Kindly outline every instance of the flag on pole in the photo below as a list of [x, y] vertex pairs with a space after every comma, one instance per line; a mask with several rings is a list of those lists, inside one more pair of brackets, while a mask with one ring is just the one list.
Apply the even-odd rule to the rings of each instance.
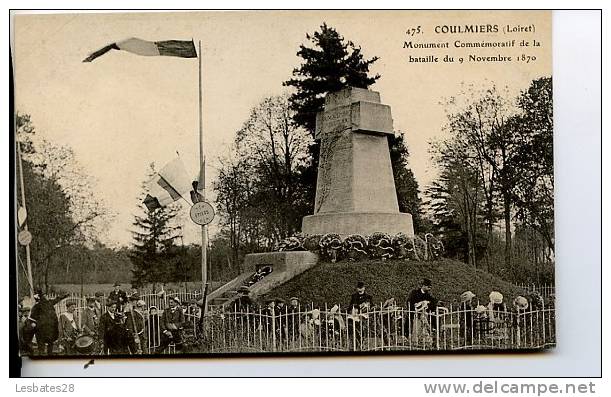
[[184, 197], [185, 194], [191, 190], [191, 183], [184, 165], [181, 159], [177, 157], [166, 165], [147, 182], [148, 193], [143, 202], [149, 211], [166, 206]]
[[121, 50], [143, 56], [169, 56], [187, 58], [197, 58], [197, 54], [193, 41], [167, 40], [169, 41], [148, 41], [136, 38], [131, 38], [126, 40], [110, 44], [90, 54], [83, 62], [90, 62], [112, 50]]

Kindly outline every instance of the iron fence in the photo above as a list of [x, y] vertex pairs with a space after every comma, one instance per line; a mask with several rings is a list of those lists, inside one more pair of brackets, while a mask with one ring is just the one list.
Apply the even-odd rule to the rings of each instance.
[[336, 306], [332, 308], [277, 312], [266, 310], [220, 313], [210, 313], [205, 319], [203, 350], [213, 352], [233, 352], [237, 353], [260, 352], [339, 351], [435, 350], [510, 349], [541, 349], [553, 347], [556, 343], [555, 326], [555, 310], [551, 308], [513, 311], [487, 309], [483, 312], [472, 309], [466, 309], [438, 307], [435, 312], [414, 311], [401, 308], [384, 308], [380, 306], [368, 312], [352, 313], [343, 312]]
[[[150, 354], [165, 353], [236, 353], [269, 352], [348, 351], [439, 351], [493, 349], [544, 349], [556, 346], [555, 311], [553, 304], [538, 307], [531, 305], [525, 310], [495, 310], [490, 306], [439, 306], [434, 311], [414, 310], [393, 306], [378, 305], [366, 311], [346, 310], [337, 305], [330, 308], [326, 306], [317, 308], [312, 305], [293, 308], [286, 307], [282, 309], [262, 308], [224, 311], [220, 308], [209, 310], [202, 320], [200, 306], [195, 302], [202, 297], [199, 293], [183, 292], [162, 294], [147, 294], [140, 297], [147, 305], [139, 311], [144, 320], [144, 329], [141, 335], [142, 353]], [[162, 333], [160, 321], [169, 299], [177, 295], [181, 301], [185, 320], [180, 331], [182, 343], [171, 343], [160, 352]], [[58, 314], [66, 310], [66, 302], [73, 301], [77, 304], [74, 316], [77, 326], [81, 328], [81, 317], [85, 307], [85, 298], [74, 294], [55, 305]], [[103, 354], [99, 340], [100, 348], [94, 350], [92, 354]]]
[[542, 296], [542, 297], [546, 299], [555, 297], [555, 284], [545, 284], [541, 285], [531, 284], [514, 284], [518, 287], [525, 290], [527, 292], [535, 292]]

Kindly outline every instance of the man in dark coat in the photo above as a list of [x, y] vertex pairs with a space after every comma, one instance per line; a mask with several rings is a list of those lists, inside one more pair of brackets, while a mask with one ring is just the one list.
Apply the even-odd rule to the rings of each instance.
[[301, 309], [299, 303], [299, 297], [294, 296], [289, 299], [289, 305], [287, 311], [288, 314], [287, 319], [288, 339], [294, 341], [299, 335], [299, 323], [300, 319], [299, 317]]
[[19, 306], [20, 313], [19, 322], [19, 333], [21, 348], [22, 352], [27, 355], [33, 355], [32, 346], [32, 342], [34, 335], [34, 328], [32, 325], [33, 323], [29, 316], [31, 308], [21, 303]]
[[129, 304], [126, 309], [126, 316], [125, 325], [129, 335], [128, 344], [129, 349], [132, 354], [142, 354], [145, 346], [144, 329], [145, 331], [145, 321], [144, 316], [139, 309], [138, 304], [140, 297], [138, 293], [134, 293], [129, 298]]
[[349, 306], [349, 308], [352, 312], [355, 308], [359, 313], [364, 309], [367, 304], [370, 306], [374, 303], [371, 295], [367, 294], [365, 291], [365, 285], [363, 281], [359, 281], [356, 286], [356, 292], [351, 295], [351, 300]]
[[54, 342], [59, 338], [59, 323], [57, 315], [55, 311], [54, 305], [69, 295], [65, 295], [52, 300], [47, 300], [41, 289], [37, 289], [34, 294], [35, 303], [31, 310], [29, 318], [31, 326], [34, 330], [34, 334], [38, 345], [39, 354], [52, 354]]
[[363, 340], [362, 338], [368, 334], [367, 321], [363, 320], [367, 318], [367, 312], [369, 307], [373, 305], [373, 297], [365, 292], [365, 282], [359, 281], [356, 286], [356, 292], [351, 295], [351, 300], [349, 304], [349, 309], [350, 313], [347, 317], [347, 323], [348, 333], [355, 341], [357, 345], [352, 347], [355, 349], [361, 344]]
[[101, 316], [99, 324], [99, 337], [103, 345], [103, 352], [113, 354], [123, 354], [127, 352], [128, 336], [127, 330], [124, 323], [124, 315], [117, 310], [117, 302], [113, 301], [109, 301], [106, 305], [106, 312]]
[[174, 343], [176, 349], [181, 350], [182, 348], [182, 331], [185, 321], [185, 317], [178, 298], [175, 297], [168, 300], [169, 308], [164, 309], [159, 324], [161, 332], [161, 341], [160, 346], [156, 349], [156, 353], [160, 355], [170, 343]]
[[117, 310], [121, 312], [123, 310], [123, 306], [127, 303], [127, 295], [125, 291], [121, 290], [121, 285], [117, 282], [113, 285], [114, 289], [109, 295], [108, 298], [109, 301], [113, 301], [117, 303], [118, 307], [117, 306]]
[[233, 306], [236, 312], [254, 312], [254, 303], [249, 295], [250, 291], [248, 287], [242, 285], [238, 290], [239, 296], [237, 300], [235, 301]]
[[[415, 314], [416, 304], [423, 301], [428, 301], [428, 306], [426, 310], [430, 315], [436, 311], [437, 300], [432, 296], [430, 292], [432, 289], [432, 283], [430, 279], [425, 278], [421, 282], [419, 287], [411, 291], [407, 299], [406, 306], [409, 315], [406, 318], [405, 330], [404, 331], [407, 337], [411, 331], [411, 327]], [[430, 321], [429, 322], [433, 330], [436, 329], [436, 321], [434, 321], [429, 317]]]
[[97, 312], [96, 307], [96, 300], [92, 297], [88, 297], [86, 300], [87, 306], [84, 308], [82, 318], [82, 330], [85, 335], [94, 336], [97, 334], [99, 324], [100, 316]]

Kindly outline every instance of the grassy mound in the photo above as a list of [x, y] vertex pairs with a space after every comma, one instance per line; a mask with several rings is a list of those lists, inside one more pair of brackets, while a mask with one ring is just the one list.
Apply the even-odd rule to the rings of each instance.
[[461, 262], [447, 259], [437, 261], [421, 262], [398, 260], [367, 260], [355, 262], [345, 261], [334, 263], [322, 263], [265, 294], [262, 298], [282, 298], [286, 300], [292, 296], [298, 296], [303, 304], [315, 303], [315, 305], [334, 304], [347, 305], [358, 281], [365, 282], [368, 293], [372, 295], [375, 304], [379, 304], [389, 298], [394, 297], [400, 305], [404, 305], [410, 291], [418, 286], [421, 278], [430, 278], [433, 283], [432, 295], [447, 304], [458, 303], [460, 294], [465, 291], [470, 290], [476, 294], [478, 299], [484, 304], [488, 302], [488, 296], [491, 291], [500, 291], [504, 296], [504, 301], [510, 305], [515, 296], [523, 294], [522, 290], [505, 281], [482, 270], [478, 270]]

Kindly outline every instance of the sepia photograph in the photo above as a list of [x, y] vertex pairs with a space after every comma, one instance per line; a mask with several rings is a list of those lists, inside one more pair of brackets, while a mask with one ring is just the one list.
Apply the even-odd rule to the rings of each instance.
[[202, 11], [19, 13], [13, 16], [11, 54], [14, 97], [12, 148], [15, 162], [13, 223], [16, 245], [10, 264], [17, 293], [10, 315], [17, 320], [20, 355], [34, 358], [89, 357], [153, 358], [158, 357], [296, 355], [547, 352], [556, 348], [552, 23], [551, 11], [516, 11], [262, 10], [258, 11]]

